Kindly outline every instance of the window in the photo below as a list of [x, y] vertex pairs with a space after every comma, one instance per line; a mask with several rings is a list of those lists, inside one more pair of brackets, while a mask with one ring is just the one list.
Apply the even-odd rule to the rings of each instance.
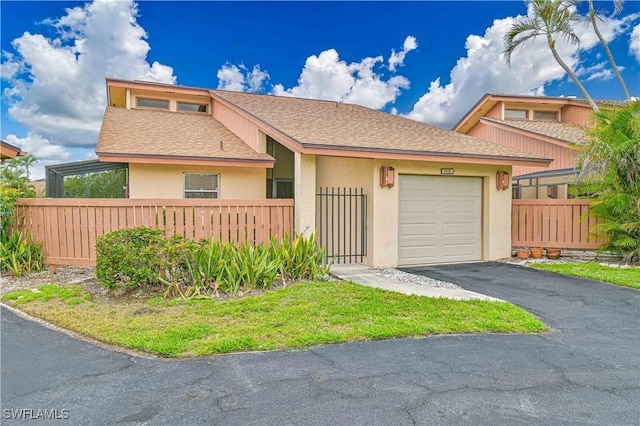
[[526, 110], [510, 109], [505, 109], [504, 114], [505, 119], [527, 119], [528, 117], [528, 111]]
[[294, 183], [292, 179], [275, 179], [274, 181], [273, 194], [273, 198], [281, 199], [285, 199], [294, 198]]
[[197, 112], [206, 113], [207, 111], [207, 104], [201, 104], [182, 102], [177, 102], [177, 110], [182, 111], [186, 111]]
[[554, 111], [534, 111], [534, 119], [545, 120], [553, 120], [557, 121], [558, 117], [558, 113]]
[[219, 174], [200, 174], [184, 173], [184, 198], [219, 198]]
[[137, 107], [143, 107], [163, 109], [169, 109], [169, 101], [167, 100], [156, 99], [142, 98], [137, 98]]

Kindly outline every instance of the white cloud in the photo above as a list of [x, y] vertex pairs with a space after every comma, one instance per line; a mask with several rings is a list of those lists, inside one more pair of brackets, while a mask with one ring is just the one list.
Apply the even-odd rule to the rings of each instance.
[[24, 151], [34, 156], [40, 160], [30, 169], [31, 179], [39, 179], [45, 176], [44, 167], [46, 165], [68, 160], [71, 156], [65, 147], [60, 145], [55, 144], [41, 136], [28, 133], [26, 137], [21, 138], [13, 134], [7, 135], [5, 140], [12, 145], [19, 147]]
[[[534, 95], [543, 95], [545, 85], [553, 81], [565, 78], [565, 72], [555, 61], [543, 37], [539, 37], [512, 55], [511, 68], [507, 67], [503, 59], [503, 36], [515, 22], [524, 18], [520, 16], [494, 20], [492, 26], [486, 29], [484, 35], [470, 35], [466, 41], [467, 55], [459, 59], [450, 74], [450, 81], [444, 85], [440, 77], [431, 82], [428, 89], [415, 104], [407, 116], [410, 118], [444, 127], [451, 127], [486, 93]], [[559, 39], [557, 43], [557, 48], [562, 58], [574, 70], [580, 62], [580, 54], [595, 47], [598, 43], [597, 38], [587, 26], [577, 25], [575, 30], [581, 41], [580, 46], [568, 44]], [[610, 40], [625, 32], [638, 15], [630, 15], [619, 19], [605, 18], [600, 22], [599, 27], [605, 39]], [[598, 70], [598, 74], [591, 75], [590, 79], [607, 78], [606, 72]]]
[[[286, 89], [283, 84], [274, 84], [270, 92], [275, 95], [338, 101], [358, 104], [378, 109], [394, 102], [403, 89], [408, 89], [410, 83], [406, 77], [397, 75], [387, 76], [383, 74], [385, 61], [383, 56], [367, 57], [357, 62], [350, 63], [341, 59], [336, 49], [327, 49], [319, 54], [308, 57], [298, 79], [297, 85]], [[267, 91], [266, 84], [270, 77], [267, 71], [262, 71], [257, 64], [251, 71], [244, 65], [236, 65], [227, 63], [220, 68], [217, 73], [219, 89], [249, 92], [260, 92]], [[398, 67], [403, 65], [407, 53], [417, 48], [417, 39], [409, 35], [405, 40], [401, 52], [392, 50], [387, 69], [393, 72]]]
[[397, 54], [393, 48], [390, 56], [388, 60], [388, 67], [390, 71], [395, 71], [396, 67], [404, 65], [404, 60], [408, 52], [414, 50], [418, 47], [417, 40], [414, 36], [407, 36], [404, 42], [402, 50], [399, 52]]
[[629, 50], [631, 54], [635, 56], [635, 57], [640, 63], [640, 23], [634, 27], [634, 28], [631, 34], [629, 45]]
[[[349, 63], [341, 59], [336, 49], [328, 49], [319, 54], [308, 57], [299, 78], [296, 86], [286, 89], [281, 83], [274, 86], [272, 93], [277, 95], [338, 101], [363, 105], [375, 109], [380, 109], [395, 101], [403, 89], [409, 89], [410, 81], [405, 76], [385, 76], [380, 68], [384, 62], [383, 56], [367, 57], [358, 62]], [[400, 53], [391, 52], [393, 60], [389, 59], [389, 64], [395, 66], [401, 65], [407, 52], [416, 48], [417, 44], [415, 37], [409, 36], [405, 41], [403, 49]]]
[[219, 80], [218, 89], [225, 90], [247, 92], [260, 92], [264, 90], [264, 86], [269, 78], [269, 72], [261, 70], [260, 65], [255, 65], [250, 72], [245, 65], [238, 66], [227, 63], [220, 68], [217, 73], [217, 77]]
[[[150, 48], [145, 30], [137, 23], [137, 5], [130, 0], [124, 1], [97, 0], [92, 3], [66, 10], [62, 17], [48, 19], [41, 23], [48, 28], [41, 34], [25, 33], [12, 41], [13, 51], [4, 51], [2, 59], [2, 77], [7, 83], [2, 95], [7, 106], [10, 118], [29, 130], [29, 134], [24, 138], [11, 135], [19, 146], [44, 160], [50, 161], [71, 159], [66, 148], [75, 147], [94, 148], [106, 104], [105, 77], [143, 80], [168, 83], [176, 83], [172, 68], [157, 62], [149, 63], [146, 58]], [[42, 34], [49, 34], [52, 29], [55, 36], [49, 37]]]

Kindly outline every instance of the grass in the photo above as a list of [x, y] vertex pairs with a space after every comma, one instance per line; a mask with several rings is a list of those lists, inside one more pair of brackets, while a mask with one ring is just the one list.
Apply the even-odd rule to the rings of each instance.
[[559, 263], [555, 264], [551, 263], [546, 264], [542, 263], [535, 263], [531, 265], [532, 267], [548, 271], [595, 280], [632, 288], [640, 289], [640, 268], [622, 268], [614, 266], [607, 266], [594, 262], [587, 263], [567, 263], [563, 264]]
[[259, 296], [223, 301], [202, 300], [187, 302], [169, 301], [159, 298], [146, 301], [99, 303], [92, 301], [77, 287], [42, 286], [39, 293], [28, 290], [9, 293], [2, 300], [30, 314], [60, 326], [108, 343], [168, 357], [198, 356], [243, 351], [254, 351], [304, 347], [321, 344], [438, 334], [494, 332], [499, 333], [533, 333], [546, 331], [546, 326], [533, 315], [507, 302], [461, 301], [404, 295], [344, 282], [299, 283], [298, 284]]

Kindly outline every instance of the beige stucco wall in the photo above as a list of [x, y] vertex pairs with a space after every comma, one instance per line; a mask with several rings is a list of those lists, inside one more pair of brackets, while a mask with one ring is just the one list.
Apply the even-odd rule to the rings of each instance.
[[[482, 252], [483, 260], [492, 260], [511, 256], [511, 188], [499, 191], [495, 189], [495, 174], [500, 170], [511, 172], [511, 167], [452, 163], [437, 163], [412, 161], [359, 159], [318, 156], [316, 160], [316, 176], [317, 186], [363, 187], [368, 198], [367, 219], [368, 240], [367, 253], [364, 263], [374, 267], [396, 267], [398, 262], [398, 214], [399, 200], [398, 183], [400, 174], [441, 175], [441, 168], [454, 168], [454, 176], [470, 176], [483, 178], [483, 242]], [[395, 184], [393, 188], [379, 188], [379, 170], [382, 165], [395, 167]]]
[[208, 173], [220, 175], [220, 199], [266, 199], [266, 169], [260, 168], [230, 167], [212, 167], [144, 164], [131, 164], [129, 166], [129, 198], [184, 198], [184, 173]]
[[294, 168], [295, 230], [296, 233], [308, 236], [316, 230], [316, 205], [315, 201], [316, 195], [316, 159], [315, 155], [306, 155], [298, 153], [294, 153]]

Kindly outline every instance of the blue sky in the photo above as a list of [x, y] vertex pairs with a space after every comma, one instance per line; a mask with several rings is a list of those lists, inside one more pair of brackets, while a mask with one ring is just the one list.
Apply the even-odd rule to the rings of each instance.
[[[44, 164], [92, 158], [105, 104], [104, 77], [173, 82], [182, 85], [339, 100], [361, 104], [449, 128], [485, 93], [540, 94], [555, 96], [581, 96], [578, 90], [554, 61], [541, 39], [514, 55], [510, 70], [501, 58], [502, 36], [511, 24], [527, 14], [527, 4], [521, 1], [383, 2], [134, 2], [124, 1], [70, 2], [6, 1], [0, 2], [2, 65], [2, 138], [41, 157], [39, 175]], [[622, 15], [602, 21], [601, 25], [633, 96], [640, 96], [640, 1], [626, 1]], [[620, 99], [624, 97], [590, 29], [580, 24], [575, 28], [582, 40], [581, 46], [559, 45], [561, 55], [579, 74], [593, 97]], [[611, 8], [611, 2], [600, 2], [598, 8]]]

